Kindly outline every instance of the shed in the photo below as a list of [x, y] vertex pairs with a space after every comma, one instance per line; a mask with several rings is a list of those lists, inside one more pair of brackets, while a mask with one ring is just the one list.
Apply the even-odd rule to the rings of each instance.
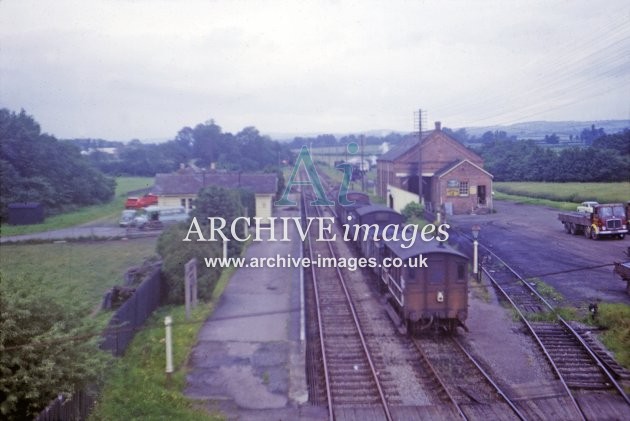
[[42, 223], [45, 218], [43, 205], [38, 202], [18, 202], [8, 204], [8, 223], [11, 225], [28, 225]]

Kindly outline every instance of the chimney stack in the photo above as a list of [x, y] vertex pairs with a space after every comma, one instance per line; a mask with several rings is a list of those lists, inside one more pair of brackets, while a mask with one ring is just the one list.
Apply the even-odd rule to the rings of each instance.
[[439, 121], [435, 121], [435, 130], [437, 131], [441, 131], [441, 122]]

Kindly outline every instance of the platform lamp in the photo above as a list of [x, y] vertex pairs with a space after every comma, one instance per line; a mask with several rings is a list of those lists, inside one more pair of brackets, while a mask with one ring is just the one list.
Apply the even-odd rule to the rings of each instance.
[[472, 225], [473, 245], [473, 273], [477, 279], [477, 281], [480, 281], [480, 276], [478, 268], [478, 238], [481, 228], [478, 224]]

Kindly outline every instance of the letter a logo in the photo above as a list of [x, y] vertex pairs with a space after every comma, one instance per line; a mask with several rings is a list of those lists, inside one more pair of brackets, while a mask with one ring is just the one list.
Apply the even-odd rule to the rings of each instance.
[[[314, 206], [333, 206], [335, 203], [327, 199], [322, 185], [307, 147], [304, 145], [301, 149], [298, 157], [284, 192], [280, 200], [273, 202], [277, 206], [297, 206], [297, 203], [288, 199], [289, 194], [293, 185], [312, 185], [317, 197], [317, 199], [309, 203]], [[304, 164], [309, 180], [305, 181], [295, 181], [301, 163]]]

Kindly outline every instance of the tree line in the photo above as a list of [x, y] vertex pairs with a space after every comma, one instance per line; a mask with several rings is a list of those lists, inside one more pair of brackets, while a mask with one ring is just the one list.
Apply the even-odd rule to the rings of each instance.
[[0, 218], [5, 221], [8, 203], [17, 202], [38, 202], [43, 204], [48, 214], [59, 212], [82, 206], [107, 202], [114, 196], [115, 181], [105, 176], [91, 165], [80, 153], [78, 148], [42, 132], [36, 121], [23, 110], [17, 113], [4, 109], [0, 109], [0, 177], [3, 181], [0, 185]]
[[586, 147], [574, 147], [562, 149], [558, 152], [541, 146], [530, 140], [523, 140], [519, 141], [502, 139], [489, 141], [481, 145], [477, 151], [484, 159], [484, 168], [494, 175], [495, 181], [535, 181], [558, 182], [603, 182], [626, 181], [630, 180], [630, 128], [620, 133], [602, 135], [592, 140], [592, 146]]
[[258, 171], [278, 167], [283, 163], [291, 163], [292, 155], [288, 145], [279, 143], [262, 134], [254, 127], [246, 127], [235, 134], [225, 132], [212, 120], [194, 126], [182, 128], [172, 140], [157, 144], [145, 144], [136, 139], [124, 144], [113, 142], [105, 145], [115, 148], [115, 154], [94, 148], [94, 145], [104, 144], [93, 139], [71, 139], [70, 142], [83, 148], [88, 154], [89, 161], [97, 168], [107, 174], [114, 175], [153, 176], [157, 173], [173, 172], [183, 164], [208, 168], [212, 165], [219, 169], [239, 171]]

